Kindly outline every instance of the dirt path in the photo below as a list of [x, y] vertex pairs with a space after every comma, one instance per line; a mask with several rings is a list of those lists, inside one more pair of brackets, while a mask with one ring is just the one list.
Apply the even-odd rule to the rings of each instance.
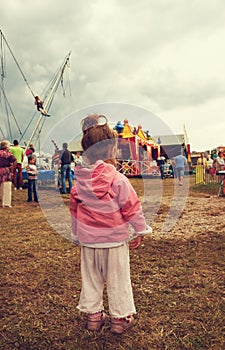
[[[225, 233], [225, 197], [217, 197], [217, 195], [211, 195], [199, 192], [193, 189], [195, 179], [192, 175], [186, 183], [186, 188], [175, 187], [176, 183], [174, 179], [167, 179], [163, 182], [163, 186], [161, 190], [152, 188], [148, 194], [148, 190], [142, 189], [141, 194], [142, 195], [147, 193], [147, 199], [144, 198], [143, 207], [145, 212], [146, 218], [152, 221], [153, 233], [156, 237], [179, 238], [183, 238], [183, 239], [205, 233]], [[172, 226], [170, 232], [165, 232], [165, 221], [171, 222], [167, 219], [170, 213], [172, 217]], [[137, 192], [141, 188], [134, 182], [133, 184]], [[151, 213], [153, 209], [154, 214]]]

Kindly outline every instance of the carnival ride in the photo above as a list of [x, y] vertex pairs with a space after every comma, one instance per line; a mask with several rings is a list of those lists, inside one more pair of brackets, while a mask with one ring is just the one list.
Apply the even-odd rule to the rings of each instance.
[[[157, 159], [160, 155], [160, 146], [149, 133], [149, 131], [143, 131], [142, 126], [135, 127], [130, 125], [128, 119], [125, 119], [123, 123], [119, 122], [109, 122], [109, 126], [116, 131], [118, 135], [118, 139], [116, 157], [116, 166], [118, 171], [129, 177], [159, 177], [160, 175], [159, 167], [157, 165]], [[72, 153], [83, 152], [81, 145], [82, 133], [80, 132], [69, 144], [69, 148]], [[54, 141], [52, 141], [55, 146], [55, 155], [56, 159], [58, 154], [57, 146]]]
[[[19, 143], [25, 143], [25, 151], [34, 140], [39, 149], [39, 158], [40, 156], [40, 144], [41, 134], [47, 118], [41, 113], [35, 124], [35, 118], [38, 112], [37, 110], [29, 117], [25, 117], [26, 125], [22, 128], [16, 116], [13, 111], [12, 105], [9, 100], [8, 93], [5, 82], [8, 75], [6, 71], [6, 51], [8, 50], [13, 60], [29, 91], [32, 96], [32, 103], [34, 108], [34, 103], [35, 95], [24, 73], [2, 31], [0, 29], [0, 58], [1, 64], [0, 69], [1, 73], [0, 94], [0, 105], [4, 111], [0, 114], [1, 123], [0, 126], [0, 131], [2, 138], [11, 140], [18, 139]], [[69, 67], [69, 60], [71, 52], [69, 52], [45, 89], [42, 94], [46, 110], [49, 111], [52, 105], [55, 95], [60, 83], [63, 89], [63, 95], [65, 95], [65, 89], [63, 83], [63, 78], [66, 67]], [[15, 101], [15, 96], [11, 96], [12, 97]], [[11, 77], [11, 84], [13, 81]]]
[[117, 123], [114, 128], [117, 131], [118, 135], [117, 162], [117, 167], [118, 171], [122, 173], [128, 177], [160, 176], [159, 169], [157, 165], [157, 159], [160, 155], [160, 146], [149, 133], [149, 131], [143, 131], [140, 124], [137, 128], [130, 125], [128, 119], [125, 119], [123, 124], [120, 122]]

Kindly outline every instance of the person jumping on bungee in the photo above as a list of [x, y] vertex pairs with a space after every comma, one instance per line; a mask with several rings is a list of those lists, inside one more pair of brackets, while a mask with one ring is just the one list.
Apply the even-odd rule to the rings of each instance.
[[39, 96], [35, 96], [35, 105], [37, 106], [37, 110], [40, 111], [43, 116], [45, 116], [49, 117], [51, 115], [49, 114], [48, 114], [46, 110], [45, 110], [43, 106], [43, 102], [40, 98]]

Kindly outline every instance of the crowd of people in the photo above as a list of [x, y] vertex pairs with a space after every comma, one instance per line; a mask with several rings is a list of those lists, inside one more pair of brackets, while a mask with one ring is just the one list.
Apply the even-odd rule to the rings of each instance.
[[206, 178], [206, 174], [208, 173], [210, 177], [210, 182], [216, 182], [216, 174], [221, 171], [225, 170], [225, 159], [224, 159], [222, 151], [219, 151], [216, 157], [211, 157], [213, 156], [209, 153], [205, 154], [206, 153], [201, 153], [200, 157], [197, 160], [197, 166], [202, 166], [203, 170], [204, 181]]
[[[0, 164], [0, 195], [2, 199], [2, 206], [7, 207], [11, 207], [11, 183], [13, 184], [14, 190], [22, 190], [23, 186], [23, 182], [22, 169], [25, 155], [27, 158], [27, 165], [25, 169], [27, 173], [28, 193], [27, 201], [29, 202], [34, 201], [38, 203], [37, 185], [38, 175], [34, 145], [30, 144], [26, 151], [19, 144], [18, 140], [14, 140], [12, 145], [7, 141], [1, 141]], [[61, 150], [57, 149], [55, 154], [52, 158], [52, 167], [58, 175], [58, 187], [62, 195], [63, 194], [68, 194], [72, 190], [74, 175], [74, 168], [82, 165], [83, 161], [81, 152], [76, 152], [73, 154], [68, 149], [68, 144], [64, 142]], [[187, 159], [185, 156], [182, 147], [181, 152], [182, 153], [171, 159], [167, 159], [164, 155], [160, 155], [157, 160], [157, 163], [161, 178], [163, 180], [168, 177], [172, 177], [177, 178], [180, 186], [183, 186], [183, 179], [185, 171], [189, 171]], [[218, 172], [225, 169], [225, 162], [222, 151], [219, 151], [215, 158], [209, 152], [201, 154], [197, 161], [197, 166], [202, 166], [204, 171], [204, 179], [206, 179], [206, 174], [208, 174], [208, 181], [213, 182], [217, 181], [217, 176]]]
[[[182, 179], [186, 170], [186, 172], [193, 172], [192, 164], [188, 163], [187, 159], [184, 153], [183, 149], [181, 149], [181, 155], [168, 159], [162, 155], [157, 159], [157, 164], [160, 171], [161, 179], [164, 179], [168, 177], [173, 177], [178, 178], [180, 186], [182, 184]], [[220, 177], [216, 178], [220, 171], [225, 171], [225, 158], [222, 151], [219, 151], [218, 154], [211, 155], [210, 152], [202, 152], [197, 160], [196, 165], [202, 167], [203, 171], [203, 177], [205, 181], [207, 174], [209, 175], [207, 178], [209, 182], [216, 182]]]
[[35, 166], [36, 160], [34, 153], [35, 151], [33, 145], [30, 145], [28, 149], [24, 153], [24, 149], [19, 145], [18, 139], [13, 141], [13, 146], [11, 146], [9, 141], [5, 140], [1, 141], [0, 146], [0, 196], [2, 203], [2, 207], [6, 207], [11, 208], [12, 196], [12, 182], [15, 190], [23, 190], [23, 177], [22, 172], [24, 157], [26, 154], [28, 161], [28, 165], [27, 163], [26, 169], [28, 181], [28, 197], [27, 201], [30, 202], [32, 201], [32, 194], [33, 194], [35, 202], [38, 202], [37, 187], [37, 181], [38, 173], [36, 165]]
[[[18, 140], [14, 139], [12, 146], [9, 141], [3, 140], [0, 144], [0, 198], [2, 202], [2, 207], [7, 207], [11, 208], [12, 204], [12, 184], [15, 191], [19, 190], [22, 191], [24, 186], [23, 175], [23, 166], [26, 172], [27, 186], [27, 201], [39, 203], [38, 196], [37, 183], [39, 174], [36, 163], [36, 157], [34, 145], [30, 144], [26, 150], [20, 146]], [[75, 166], [82, 166], [82, 156], [80, 152], [76, 152], [74, 156], [68, 149], [68, 144], [63, 142], [62, 147], [63, 149], [56, 153], [57, 173], [59, 168], [60, 178], [60, 191], [63, 195], [69, 193], [73, 185], [72, 178], [72, 163]], [[69, 187], [67, 191], [66, 181], [68, 181]], [[27, 158], [25, 164], [24, 163], [25, 156]]]
[[10, 143], [7, 141], [2, 141], [0, 144], [0, 192], [2, 203], [2, 207], [11, 207], [11, 192], [14, 168], [16, 167], [17, 161], [16, 157], [10, 152], [9, 151], [10, 147]]

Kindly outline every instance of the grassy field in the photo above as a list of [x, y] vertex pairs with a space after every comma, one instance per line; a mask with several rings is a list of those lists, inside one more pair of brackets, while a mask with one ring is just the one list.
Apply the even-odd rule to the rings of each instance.
[[[145, 238], [144, 243], [139, 249], [131, 252], [131, 270], [134, 295], [137, 312], [135, 326], [121, 336], [111, 335], [109, 323], [99, 332], [90, 332], [85, 329], [86, 317], [76, 309], [81, 286], [80, 265], [80, 252], [78, 247], [55, 232], [46, 219], [39, 205], [26, 202], [27, 194], [26, 190], [13, 193], [13, 209], [0, 209], [1, 245], [0, 266], [1, 276], [0, 349], [42, 350], [47, 349], [88, 349], [92, 350], [96, 349], [163, 349], [173, 350], [184, 349], [221, 350], [225, 348], [224, 334], [224, 231], [215, 228], [192, 236], [160, 235], [155, 234]], [[198, 203], [198, 191], [192, 188], [193, 197], [192, 206]], [[165, 180], [165, 191], [170, 191], [172, 182]], [[141, 189], [141, 179], [133, 181], [134, 186]], [[62, 200], [67, 208], [69, 201], [69, 196], [65, 195]], [[190, 226], [194, 211], [194, 206], [187, 213], [190, 217]], [[164, 208], [161, 204], [158, 217], [163, 214]], [[208, 220], [215, 219], [215, 208]], [[104, 294], [106, 311], [107, 309], [107, 298]], [[225, 211], [222, 200], [223, 207], [218, 210]], [[174, 230], [178, 230], [179, 222]]]

